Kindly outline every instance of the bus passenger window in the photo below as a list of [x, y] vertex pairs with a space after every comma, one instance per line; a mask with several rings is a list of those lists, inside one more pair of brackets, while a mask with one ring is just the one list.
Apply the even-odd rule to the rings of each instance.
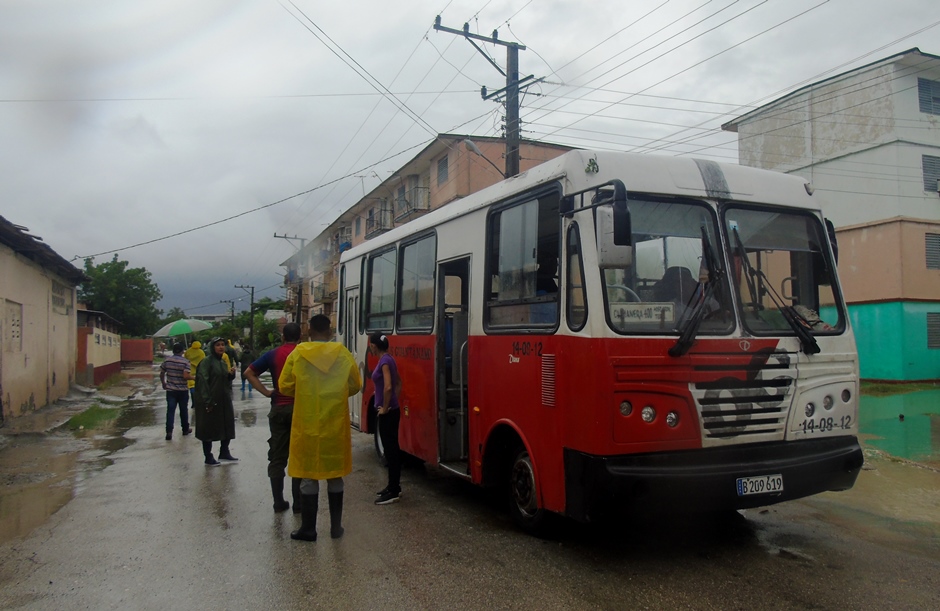
[[400, 298], [398, 314], [398, 330], [417, 330], [430, 331], [433, 325], [434, 287], [434, 274], [436, 262], [436, 238], [432, 235], [409, 244], [404, 245], [401, 250], [400, 289]]
[[488, 328], [552, 328], [558, 322], [558, 266], [559, 234], [560, 218], [558, 208], [559, 198], [557, 192], [552, 190], [532, 199], [499, 210], [490, 216], [487, 246], [487, 259], [490, 281], [486, 297], [486, 323]]
[[396, 250], [392, 249], [368, 258], [368, 270], [366, 290], [367, 291], [365, 319], [365, 327], [367, 331], [392, 331], [394, 322], [396, 286], [397, 277]]

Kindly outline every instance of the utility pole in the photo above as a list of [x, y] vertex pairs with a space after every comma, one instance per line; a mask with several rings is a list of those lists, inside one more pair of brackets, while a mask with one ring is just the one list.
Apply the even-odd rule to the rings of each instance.
[[[303, 293], [304, 279], [301, 277], [297, 283], [296, 291], [298, 300], [297, 302], [295, 318], [295, 322], [302, 325], [302, 315]], [[298, 252], [302, 252], [305, 246], [306, 239], [295, 236], [279, 235], [275, 232], [273, 237], [288, 240], [293, 245], [292, 240], [300, 240], [301, 245]]]
[[249, 345], [251, 349], [256, 351], [256, 347], [254, 341], [254, 315], [253, 311], [254, 301], [254, 293], [255, 287], [243, 285], [235, 285], [234, 288], [240, 288], [250, 293], [249, 325]]
[[[531, 74], [520, 82], [518, 71], [518, 52], [527, 48], [519, 43], [498, 40], [498, 33], [495, 29], [490, 38], [469, 32], [469, 24], [465, 23], [462, 31], [441, 26], [441, 17], [437, 15], [433, 29], [465, 37], [502, 75], [506, 76], [506, 88], [488, 95], [486, 87], [482, 88], [481, 95], [485, 100], [505, 93], [506, 121], [506, 144], [505, 177], [511, 177], [519, 174], [520, 168], [519, 148], [520, 144], [519, 95], [520, 85], [536, 82]], [[505, 46], [507, 50], [507, 68], [504, 72], [473, 40]]]
[[230, 304], [230, 316], [233, 327], [235, 323], [234, 318], [234, 300], [220, 300], [220, 303], [226, 303]]

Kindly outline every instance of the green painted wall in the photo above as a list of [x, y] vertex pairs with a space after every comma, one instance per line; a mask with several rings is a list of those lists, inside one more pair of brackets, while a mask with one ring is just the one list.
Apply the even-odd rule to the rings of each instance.
[[940, 312], [940, 303], [920, 302], [891, 302], [887, 303], [848, 305], [849, 315], [855, 333], [859, 357], [861, 378], [897, 381], [934, 380], [940, 379], [940, 349], [927, 349], [926, 312]]

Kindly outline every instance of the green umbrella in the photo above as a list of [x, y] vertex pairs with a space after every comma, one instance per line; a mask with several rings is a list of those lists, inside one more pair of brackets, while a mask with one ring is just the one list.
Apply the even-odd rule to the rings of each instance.
[[203, 321], [194, 319], [180, 319], [162, 327], [152, 335], [156, 337], [185, 335], [212, 328], [212, 325]]

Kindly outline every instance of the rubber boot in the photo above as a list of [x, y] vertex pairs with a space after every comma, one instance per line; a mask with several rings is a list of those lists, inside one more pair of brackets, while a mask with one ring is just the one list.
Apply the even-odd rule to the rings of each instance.
[[316, 541], [317, 537], [316, 526], [318, 497], [315, 495], [303, 495], [302, 502], [302, 523], [300, 529], [292, 532], [290, 536], [293, 540]]
[[275, 512], [279, 512], [286, 511], [291, 505], [284, 499], [283, 490], [284, 476], [280, 477], [271, 477], [270, 479], [273, 498], [274, 501], [273, 508]]
[[328, 493], [328, 497], [331, 525], [331, 538], [336, 539], [342, 537], [344, 530], [341, 524], [342, 519], [343, 501], [343, 492], [338, 492], [334, 493]]
[[293, 509], [293, 514], [300, 514], [302, 510], [302, 496], [300, 490], [300, 485], [302, 478], [291, 478]]

